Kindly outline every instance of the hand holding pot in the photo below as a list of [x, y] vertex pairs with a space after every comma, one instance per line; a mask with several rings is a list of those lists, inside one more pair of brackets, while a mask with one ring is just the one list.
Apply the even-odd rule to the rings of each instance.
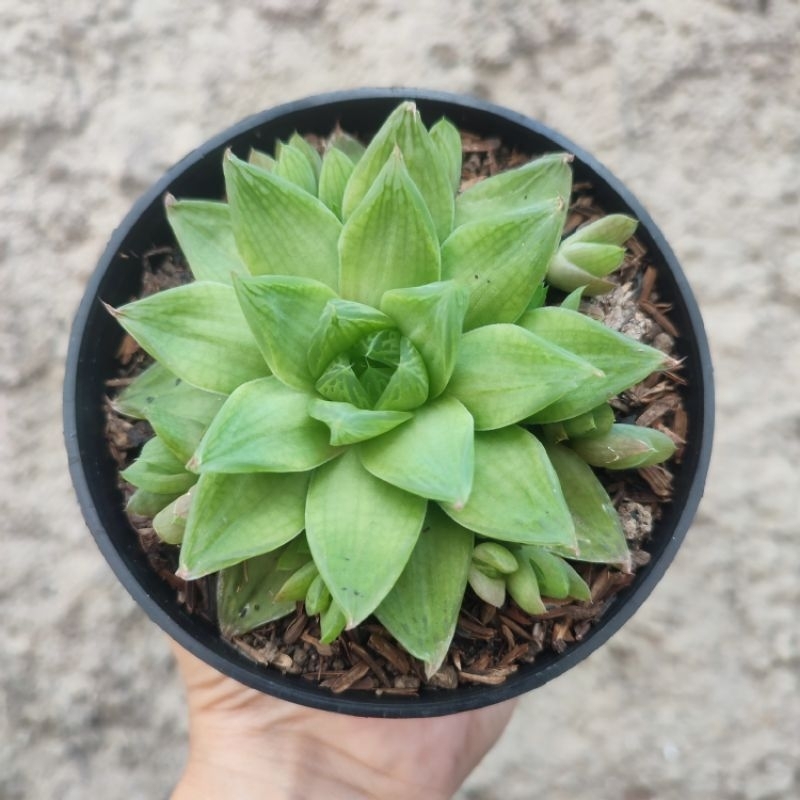
[[509, 721], [515, 702], [511, 701], [465, 713], [429, 719], [392, 720], [354, 717], [319, 711], [269, 697], [222, 675], [175, 644], [174, 651], [187, 691], [190, 726], [190, 753], [186, 770], [173, 795], [173, 800], [201, 800], [231, 797], [241, 800], [324, 797], [331, 800], [377, 797], [387, 800], [412, 797], [422, 800], [449, 798], [495, 742]]

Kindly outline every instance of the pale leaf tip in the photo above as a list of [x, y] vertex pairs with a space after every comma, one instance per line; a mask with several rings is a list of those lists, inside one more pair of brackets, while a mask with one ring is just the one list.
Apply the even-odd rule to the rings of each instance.
[[416, 113], [417, 107], [415, 102], [410, 100], [403, 103], [403, 107], [404, 111], [411, 114]]
[[232, 148], [229, 147], [225, 149], [223, 156], [223, 161], [229, 163], [235, 160], [235, 156], [233, 153]]
[[190, 570], [184, 565], [183, 565], [175, 572], [175, 576], [182, 580], [188, 581], [192, 579], [192, 575]]
[[571, 153], [564, 153], [562, 157], [563, 163], [566, 164], [571, 164], [574, 160], [575, 156]]
[[163, 201], [165, 209], [169, 210], [169, 209], [174, 207], [177, 203], [177, 200], [173, 194], [168, 192], [164, 194], [164, 199]]
[[193, 472], [198, 472], [201, 466], [201, 458], [194, 454], [186, 464], [185, 467], [188, 471]]
[[101, 300], [100, 301], [105, 309], [113, 318], [117, 319], [123, 316], [122, 312], [118, 309], [105, 302]]

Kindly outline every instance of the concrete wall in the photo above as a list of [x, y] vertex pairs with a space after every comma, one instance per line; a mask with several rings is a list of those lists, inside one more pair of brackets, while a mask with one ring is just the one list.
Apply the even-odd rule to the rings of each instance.
[[505, 737], [464, 787], [462, 799], [708, 800], [785, 800], [800, 796], [799, 617], [800, 596], [800, 470], [800, 8], [796, 0], [526, 1], [427, 3], [417, 0], [265, 0], [254, 2], [124, 0], [16, 3], [0, 1], [0, 367], [0, 608], [0, 797], [18, 798], [163, 797], [178, 776], [185, 755], [183, 703], [165, 641], [117, 584], [85, 531], [69, 484], [61, 441], [60, 390], [68, 327], [88, 277], [108, 236], [132, 202], [164, 169], [209, 136], [257, 109], [320, 91], [363, 85], [416, 85], [474, 94], [515, 108], [563, 131], [605, 162], [647, 206], [678, 254], [706, 315], [718, 377], [718, 435], [708, 491], [696, 524], [669, 574], [634, 620], [599, 653], [554, 683], [526, 697]]

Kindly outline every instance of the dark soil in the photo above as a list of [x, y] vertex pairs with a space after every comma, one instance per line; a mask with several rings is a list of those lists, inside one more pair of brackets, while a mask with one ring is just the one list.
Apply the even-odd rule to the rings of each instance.
[[[300, 602], [294, 614], [232, 639], [232, 644], [257, 662], [314, 681], [336, 693], [352, 689], [370, 690], [378, 694], [416, 695], [421, 688], [452, 689], [461, 684], [500, 684], [522, 664], [531, 664], [544, 649], [559, 652], [583, 638], [622, 589], [633, 581], [636, 570], [650, 561], [647, 545], [653, 526], [672, 497], [672, 463], [679, 463], [689, 424], [681, 397], [680, 363], [674, 360], [670, 368], [649, 378], [612, 401], [618, 420], [654, 427], [673, 437], [679, 448], [669, 463], [635, 471], [598, 473], [619, 512], [632, 556], [630, 573], [609, 566], [574, 563], [591, 588], [592, 602], [545, 600], [547, 613], [532, 617], [509, 600], [500, 610], [483, 602], [468, 588], [453, 641], [443, 667], [428, 680], [421, 662], [410, 656], [376, 620], [344, 633], [330, 645], [320, 643], [319, 619], [307, 617]], [[670, 306], [660, 302], [655, 289], [656, 272], [643, 245], [635, 237], [629, 241], [626, 261], [614, 277], [619, 287], [604, 296], [583, 303], [582, 310], [615, 329], [673, 355], [677, 331], [669, 318]], [[108, 446], [121, 470], [134, 459], [152, 431], [146, 422], [127, 419], [115, 411], [110, 399], [146, 367], [150, 360], [127, 335], [119, 348], [119, 374], [108, 382], [109, 398], [106, 408]], [[187, 582], [175, 577], [179, 548], [162, 543], [151, 528], [151, 519], [131, 515], [131, 521], [154, 570], [177, 591], [180, 602], [215, 625], [214, 577]], [[462, 190], [479, 179], [528, 161], [530, 156], [506, 150], [497, 139], [483, 139], [463, 132]], [[189, 281], [191, 276], [178, 250], [166, 246], [143, 255], [142, 297]], [[605, 213], [594, 205], [591, 186], [576, 184], [565, 234]], [[120, 478], [120, 486], [127, 501], [134, 489]]]

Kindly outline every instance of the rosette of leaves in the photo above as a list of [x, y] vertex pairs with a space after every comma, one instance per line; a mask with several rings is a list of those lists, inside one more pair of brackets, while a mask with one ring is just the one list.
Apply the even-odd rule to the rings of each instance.
[[[532, 614], [544, 609], [540, 596], [588, 598], [588, 589], [567, 559], [625, 564], [629, 554], [615, 510], [589, 465], [630, 456], [630, 436], [615, 429], [605, 401], [663, 366], [664, 356], [567, 307], [543, 307], [543, 280], [559, 248], [571, 186], [570, 157], [554, 153], [482, 181], [460, 194], [461, 146], [459, 132], [444, 118], [427, 130], [414, 104], [404, 103], [391, 114], [366, 148], [339, 131], [330, 138], [323, 156], [298, 134], [278, 146], [274, 157], [254, 151], [247, 162], [228, 152], [223, 160], [227, 202], [166, 199], [167, 216], [196, 281], [112, 310], [120, 323], [156, 361], [116, 401], [121, 413], [147, 418], [156, 434], [123, 476], [137, 488], [129, 509], [154, 517], [154, 527], [165, 541], [180, 545], [179, 574], [190, 581], [217, 572], [220, 622], [225, 634], [240, 633], [291, 612], [301, 600], [309, 614], [320, 614], [324, 642], [375, 614], [406, 649], [436, 671], [447, 653], [468, 582], [486, 600], [501, 605], [507, 592]], [[625, 466], [651, 464], [672, 452], [656, 435], [656, 446]], [[593, 447], [574, 444], [594, 435], [606, 438]]]

